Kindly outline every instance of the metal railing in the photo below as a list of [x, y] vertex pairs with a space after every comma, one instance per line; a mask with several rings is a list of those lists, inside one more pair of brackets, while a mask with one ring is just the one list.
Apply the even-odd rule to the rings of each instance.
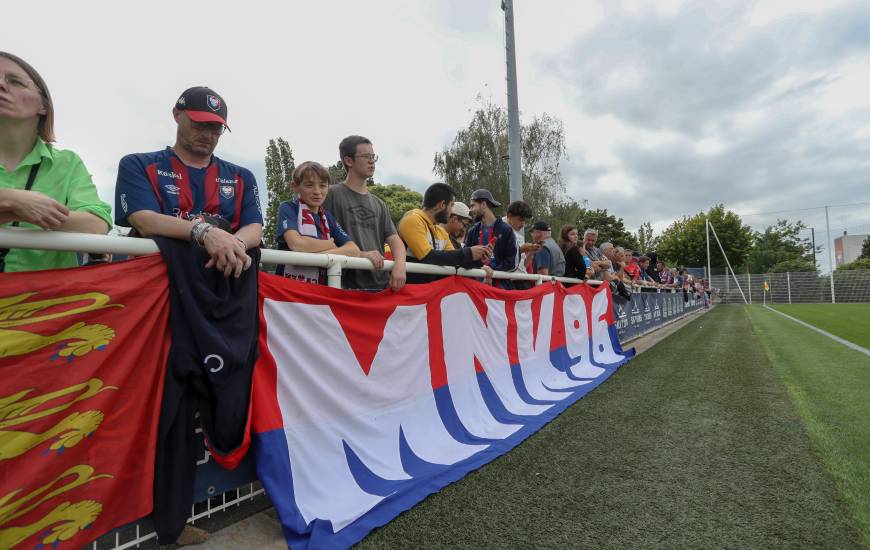
[[[0, 228], [0, 248], [21, 248], [101, 254], [142, 255], [158, 252], [157, 246], [152, 239], [35, 230], [18, 228]], [[261, 260], [263, 264], [279, 264], [303, 267], [318, 267], [327, 269], [328, 286], [341, 288], [341, 274], [343, 269], [376, 270], [368, 259], [329, 254], [320, 254], [261, 249]], [[410, 273], [447, 276], [454, 275], [476, 278], [483, 278], [487, 275], [483, 269], [468, 269], [407, 262], [406, 271]], [[570, 284], [588, 284], [597, 285], [601, 282], [595, 280], [585, 281], [572, 278], [510, 272], [494, 271], [492, 279], [526, 280], [540, 284], [546, 281], [557, 281]], [[394, 262], [386, 260], [382, 271], [391, 271]]]

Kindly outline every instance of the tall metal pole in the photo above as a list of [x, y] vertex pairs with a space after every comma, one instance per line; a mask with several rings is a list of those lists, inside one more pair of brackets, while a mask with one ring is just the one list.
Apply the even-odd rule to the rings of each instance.
[[510, 198], [511, 202], [523, 199], [521, 163], [521, 135], [518, 104], [516, 60], [514, 30], [514, 21], [513, 0], [502, 0], [502, 6], [505, 16], [505, 39], [507, 74], [506, 72], [508, 107], [509, 177], [510, 189]]
[[814, 227], [811, 227], [812, 246], [812, 250], [814, 263], [814, 267], [818, 268], [817, 264], [816, 255], [816, 247], [814, 231]]
[[828, 207], [826, 204], [825, 209], [827, 236], [827, 243], [829, 247], [828, 253], [829, 259], [830, 280], [831, 296], [831, 303], [836, 303], [835, 298], [835, 294], [833, 258], [834, 250], [833, 244], [831, 238]]
[[708, 284], [712, 277], [711, 266], [710, 243], [710, 228], [709, 230], [710, 224], [709, 219], [705, 218], [706, 236], [707, 267], [707, 277]]

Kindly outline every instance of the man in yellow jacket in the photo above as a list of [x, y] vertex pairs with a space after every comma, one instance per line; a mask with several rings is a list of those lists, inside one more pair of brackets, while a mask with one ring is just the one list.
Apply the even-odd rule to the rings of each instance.
[[[479, 267], [490, 259], [492, 251], [491, 247], [478, 245], [455, 250], [446, 231], [438, 224], [447, 222], [450, 216], [456, 193], [449, 185], [442, 183], [434, 183], [425, 191], [422, 208], [408, 211], [399, 223], [398, 232], [407, 247], [407, 261], [412, 262], [467, 268]], [[425, 283], [441, 278], [437, 275], [408, 274], [407, 283]]]

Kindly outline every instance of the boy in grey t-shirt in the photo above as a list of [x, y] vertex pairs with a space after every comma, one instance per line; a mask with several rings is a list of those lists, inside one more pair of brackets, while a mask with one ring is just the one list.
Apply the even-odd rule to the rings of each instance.
[[323, 206], [332, 214], [361, 250], [360, 256], [369, 259], [377, 269], [383, 266], [384, 243], [389, 244], [395, 264], [391, 272], [348, 269], [343, 271], [343, 287], [358, 289], [383, 289], [388, 286], [396, 292], [404, 286], [406, 277], [405, 268], [405, 248], [390, 217], [389, 210], [382, 200], [368, 191], [365, 181], [373, 175], [377, 157], [369, 140], [360, 136], [349, 136], [340, 143], [339, 150], [342, 161], [348, 173], [347, 180], [331, 187]]

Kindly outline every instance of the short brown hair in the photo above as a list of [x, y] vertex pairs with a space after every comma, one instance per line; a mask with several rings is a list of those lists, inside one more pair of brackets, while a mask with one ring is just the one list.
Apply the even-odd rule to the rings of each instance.
[[293, 183], [300, 184], [306, 176], [313, 174], [313, 176], [328, 183], [331, 183], [330, 175], [327, 169], [319, 163], [314, 161], [305, 161], [294, 169], [291, 180]]
[[353, 158], [356, 154], [357, 146], [361, 144], [372, 144], [372, 142], [367, 138], [357, 135], [352, 135], [345, 138], [340, 142], [339, 146], [340, 160], [346, 170], [347, 166], [344, 161], [345, 156]]
[[16, 55], [6, 52], [0, 50], [0, 57], [8, 59], [20, 66], [28, 76], [36, 85], [43, 101], [43, 105], [46, 113], [39, 116], [37, 132], [43, 141], [50, 143], [56, 140], [53, 127], [54, 119], [54, 114], [53, 103], [50, 93], [44, 80], [38, 72], [28, 63]]

